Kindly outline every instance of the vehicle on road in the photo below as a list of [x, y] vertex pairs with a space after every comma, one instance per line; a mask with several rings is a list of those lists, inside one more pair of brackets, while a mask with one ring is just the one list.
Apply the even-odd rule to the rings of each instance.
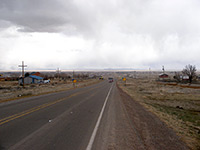
[[111, 83], [115, 80], [111, 77], [109, 77], [108, 80], [109, 83]]
[[50, 83], [50, 80], [44, 80], [43, 83]]

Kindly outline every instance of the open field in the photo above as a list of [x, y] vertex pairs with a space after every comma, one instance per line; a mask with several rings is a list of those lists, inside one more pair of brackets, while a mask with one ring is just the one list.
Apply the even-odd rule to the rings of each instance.
[[150, 111], [157, 115], [160, 119], [164, 121], [169, 127], [174, 129], [181, 138], [191, 149], [196, 150], [200, 150], [200, 88], [195, 84], [194, 88], [188, 85], [182, 85], [170, 84], [153, 80], [150, 81], [146, 78], [139, 78], [135, 79], [131, 78], [127, 78], [126, 87], [123, 80], [118, 80], [118, 84], [120, 88], [130, 95], [133, 99], [138, 101]]
[[0, 81], [0, 103], [14, 99], [30, 96], [38, 95], [43, 94], [54, 92], [62, 91], [70, 89], [77, 87], [81, 87], [93, 84], [101, 81], [97, 79], [92, 79], [82, 80], [78, 81], [74, 86], [72, 82], [72, 81], [67, 80], [65, 81], [60, 81], [57, 79], [53, 80], [51, 80], [51, 83], [45, 84], [33, 84], [25, 85], [25, 88], [24, 88], [18, 84], [18, 81]]

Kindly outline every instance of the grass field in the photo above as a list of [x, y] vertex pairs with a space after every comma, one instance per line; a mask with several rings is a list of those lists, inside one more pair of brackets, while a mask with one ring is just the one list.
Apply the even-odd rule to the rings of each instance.
[[160, 82], [154, 80], [142, 79], [138, 79], [128, 78], [126, 82], [126, 87], [122, 80], [119, 80], [118, 83], [119, 87], [121, 88], [132, 97], [146, 107], [150, 111], [157, 115], [160, 119], [164, 121], [169, 127], [174, 129], [174, 130], [189, 147], [194, 150], [200, 150], [200, 88], [197, 86], [193, 87], [191, 86], [171, 84]]
[[0, 103], [3, 102], [12, 100], [24, 97], [27, 97], [37, 95], [45, 94], [49, 93], [62, 91], [70, 89], [77, 87], [82, 87], [90, 85], [101, 81], [97, 79], [88, 79], [86, 80], [80, 80], [75, 84], [73, 84], [71, 80], [66, 81], [52, 80], [51, 83], [45, 84], [33, 84], [25, 85], [25, 88], [19, 85], [17, 81], [0, 81]]

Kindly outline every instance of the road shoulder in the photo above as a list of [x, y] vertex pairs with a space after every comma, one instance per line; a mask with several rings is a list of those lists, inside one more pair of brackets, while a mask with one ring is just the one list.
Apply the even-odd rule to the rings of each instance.
[[97, 134], [94, 144], [92, 149], [101, 150], [111, 150], [120, 149], [118, 150], [124, 149], [128, 150], [129, 149], [134, 149], [143, 150], [144, 146], [141, 142], [137, 135], [137, 133], [133, 130], [131, 126], [123, 104], [117, 88], [115, 84], [114, 86], [110, 96], [99, 128]]
[[131, 125], [136, 131], [143, 142], [145, 146], [145, 149], [154, 150], [161, 150], [159, 149], [166, 150], [187, 150], [189, 149], [187, 145], [182, 141], [181, 140], [171, 128], [167, 127], [168, 126], [155, 115], [152, 113], [148, 111], [140, 104], [136, 101], [132, 99], [129, 95], [120, 89], [119, 88], [120, 95], [122, 98], [122, 100], [130, 120]]

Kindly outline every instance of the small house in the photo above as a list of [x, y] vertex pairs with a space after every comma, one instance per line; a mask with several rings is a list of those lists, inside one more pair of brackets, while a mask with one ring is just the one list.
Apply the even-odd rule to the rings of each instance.
[[189, 80], [189, 76], [185, 75], [180, 77], [182, 78], [180, 79], [185, 80]]
[[163, 73], [159, 75], [159, 79], [160, 78], [162, 79], [169, 78], [169, 77], [167, 74]]
[[[32, 84], [39, 83], [43, 83], [43, 78], [39, 76], [34, 75], [30, 75], [24, 78], [24, 83], [27, 84]], [[23, 84], [22, 78], [19, 79], [19, 84]]]

